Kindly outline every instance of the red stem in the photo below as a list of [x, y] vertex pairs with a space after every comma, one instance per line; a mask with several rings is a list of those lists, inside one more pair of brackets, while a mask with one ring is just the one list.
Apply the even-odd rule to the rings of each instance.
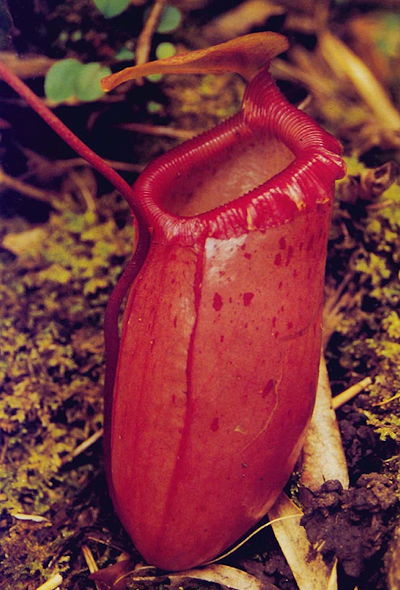
[[0, 60], [0, 77], [22, 97], [31, 107], [72, 149], [89, 163], [103, 176], [125, 197], [135, 215], [141, 207], [134, 200], [134, 196], [131, 186], [96, 153], [92, 150], [73, 133], [31, 90], [25, 83], [21, 80]]
[[105, 400], [111, 402], [111, 396], [118, 357], [119, 349], [118, 318], [120, 306], [132, 282], [138, 273], [145, 259], [149, 246], [149, 233], [142, 216], [142, 207], [135, 199], [134, 193], [130, 185], [97, 154], [78, 138], [31, 90], [25, 83], [21, 80], [0, 60], [0, 77], [22, 97], [31, 107], [70, 147], [90, 164], [117, 189], [127, 201], [134, 216], [134, 222], [138, 237], [138, 242], [134, 254], [123, 272], [111, 295], [105, 312], [104, 323], [106, 370], [104, 389], [105, 393]]

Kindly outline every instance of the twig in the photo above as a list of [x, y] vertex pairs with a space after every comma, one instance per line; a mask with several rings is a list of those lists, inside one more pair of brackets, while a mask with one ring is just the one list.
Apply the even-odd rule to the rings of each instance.
[[61, 575], [60, 574], [56, 574], [50, 578], [44, 583], [38, 587], [37, 588], [36, 590], [56, 590], [60, 585], [63, 581], [63, 579]]
[[382, 406], [392, 402], [393, 401], [400, 398], [400, 393], [397, 393], [389, 398], [384, 400], [380, 402], [375, 403], [374, 406]]
[[102, 539], [89, 534], [87, 536], [86, 534], [86, 539], [92, 541], [96, 543], [101, 544], [114, 549], [119, 552], [121, 554], [117, 557], [117, 561], [125, 559], [127, 559], [131, 556], [127, 553], [126, 553], [122, 547], [112, 542], [107, 539]]
[[[114, 169], [119, 170], [130, 172], [135, 172], [139, 173], [143, 171], [145, 164], [134, 164], [126, 162], [105, 159], [104, 162], [108, 165]], [[56, 163], [65, 168], [82, 165], [88, 166], [87, 161], [82, 158], [70, 158], [72, 159], [60, 161], [59, 159]]]
[[[130, 172], [135, 172], [139, 173], [143, 171], [145, 164], [133, 164], [133, 163], [104, 159], [104, 162], [111, 167], [116, 170], [120, 170]], [[89, 166], [88, 162], [83, 158], [76, 157], [78, 158], [70, 158], [63, 160], [59, 160], [49, 161], [49, 164], [57, 167], [61, 169], [67, 169], [75, 167], [84, 166]], [[31, 150], [23, 150], [27, 153]]]
[[84, 202], [86, 206], [87, 211], [94, 212], [96, 211], [96, 203], [90, 189], [82, 176], [75, 172], [71, 172], [71, 176], [76, 185], [79, 190]]
[[148, 17], [140, 34], [137, 41], [136, 52], [136, 64], [138, 65], [148, 62], [151, 48], [151, 40], [160, 18], [167, 0], [155, 0], [155, 1]]
[[248, 32], [253, 28], [263, 26], [269, 17], [283, 14], [286, 10], [278, 3], [272, 2], [268, 0], [246, 0], [232, 9], [223, 12], [203, 28], [202, 34], [205, 38], [214, 43], [228, 40], [244, 34]]
[[337, 289], [333, 292], [327, 295], [323, 310], [323, 323], [322, 346], [323, 350], [325, 350], [332, 335], [336, 329], [339, 323], [342, 318], [344, 309], [349, 309], [351, 303], [354, 303], [354, 299], [353, 295], [345, 291], [354, 276], [349, 272]]
[[396, 460], [400, 459], [400, 454], [396, 454], [398, 455], [395, 455], [387, 459], [385, 459], [384, 458], [383, 463], [389, 463], [393, 461], [398, 461]]
[[338, 298], [335, 295], [327, 300], [323, 310], [322, 348], [325, 351], [333, 334], [337, 329], [345, 314], [346, 309], [348, 313], [352, 302], [354, 306], [354, 298], [352, 294], [347, 291]]
[[91, 149], [74, 134], [35, 94], [25, 83], [21, 80], [0, 60], [0, 77], [22, 98], [28, 103], [31, 107], [72, 149], [89, 163], [101, 174], [124, 196], [131, 208], [137, 220], [138, 225], [141, 225], [141, 212], [142, 208], [140, 203], [136, 201], [133, 191], [129, 184], [96, 153]]
[[4, 440], [2, 446], [0, 450], [0, 465], [2, 465], [5, 461], [9, 444], [9, 438], [4, 434], [3, 433]]
[[192, 138], [195, 134], [195, 132], [188, 130], [182, 129], [178, 129], [165, 126], [158, 126], [139, 123], [127, 123], [118, 125], [119, 128], [131, 131], [133, 131], [150, 135], [170, 137], [172, 138], [183, 139], [183, 140]]
[[394, 204], [394, 201], [390, 200], [391, 199], [386, 199], [386, 200], [374, 203], [368, 204], [367, 206], [367, 210], [370, 211], [379, 211]]
[[7, 174], [0, 168], [0, 183], [4, 184], [5, 186], [25, 195], [42, 201], [48, 202], [52, 203], [56, 197], [57, 199], [57, 194], [46, 190], [35, 187], [22, 181], [12, 177]]
[[[92, 574], [98, 571], [99, 569], [92, 552], [90, 548], [86, 545], [83, 545], [82, 548], [83, 555], [88, 568], [91, 574]], [[95, 585], [97, 590], [100, 590], [100, 587], [96, 580]]]
[[0, 59], [18, 76], [22, 78], [32, 78], [45, 75], [49, 69], [56, 61], [56, 60], [40, 55], [26, 55], [22, 58], [16, 54], [11, 52], [0, 52]]
[[87, 545], [83, 545], [82, 548], [82, 552], [90, 573], [94, 573], [95, 572], [99, 569], [92, 552], [90, 549]]
[[[309, 88], [312, 94], [324, 95], [327, 90], [324, 80], [317, 76], [314, 72], [305, 70], [303, 67], [299, 67], [281, 59], [277, 58], [271, 63], [270, 70], [274, 77], [291, 81], [300, 82]], [[296, 50], [296, 55], [300, 55], [299, 54]], [[302, 54], [300, 54], [301, 58]]]
[[338, 287], [334, 292], [327, 300], [325, 303], [324, 310], [325, 312], [325, 307], [328, 313], [332, 311], [336, 314], [336, 308], [344, 305], [341, 301], [343, 294], [353, 277], [352, 273], [348, 273], [344, 278]]
[[101, 428], [75, 448], [71, 453], [64, 458], [62, 462], [63, 464], [67, 462], [81, 454], [94, 444], [103, 436], [104, 430]]
[[346, 403], [352, 399], [368, 386], [372, 383], [372, 379], [370, 377], [366, 377], [359, 382], [351, 386], [341, 393], [335, 396], [332, 400], [332, 406], [334, 410], [336, 410]]
[[40, 523], [46, 523], [51, 524], [51, 522], [46, 518], [42, 516], [33, 514], [17, 513], [11, 513], [11, 514], [15, 519], [25, 521]]

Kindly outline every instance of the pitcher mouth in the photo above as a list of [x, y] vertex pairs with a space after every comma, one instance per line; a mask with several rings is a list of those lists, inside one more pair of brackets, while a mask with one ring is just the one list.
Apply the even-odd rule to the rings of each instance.
[[254, 230], [262, 231], [290, 221], [296, 216], [323, 204], [330, 205], [333, 182], [344, 175], [340, 144], [306, 115], [286, 101], [274, 84], [267, 70], [263, 70], [251, 81], [246, 90], [241, 110], [231, 118], [197, 137], [187, 141], [151, 163], [134, 185], [135, 196], [143, 208], [144, 214], [156, 240], [177, 241], [188, 246], [205, 237], [223, 238], [238, 237]]

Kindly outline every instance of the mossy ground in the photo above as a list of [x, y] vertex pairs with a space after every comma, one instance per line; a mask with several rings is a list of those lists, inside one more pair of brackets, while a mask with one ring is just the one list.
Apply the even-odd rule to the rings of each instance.
[[[51, 203], [30, 198], [9, 187], [1, 192], [0, 371], [0, 562], [2, 590], [33, 590], [56, 571], [62, 573], [67, 590], [94, 588], [81, 549], [89, 546], [100, 568], [113, 563], [124, 550], [139, 559], [114, 515], [105, 486], [100, 440], [75, 458], [70, 453], [102, 427], [102, 386], [104, 371], [102, 324], [106, 301], [130, 253], [133, 240], [129, 210], [120, 197], [84, 166], [61, 167], [60, 161], [71, 156], [24, 106], [10, 102], [12, 95], [4, 88], [5, 103], [2, 157], [6, 171], [52, 194]], [[326, 351], [334, 393], [369, 375], [373, 383], [354, 401], [338, 412], [351, 478], [351, 499], [337, 489], [322, 490], [315, 498], [308, 498], [308, 525], [316, 541], [330, 535], [330, 550], [360, 569], [341, 569], [341, 588], [386, 589], [383, 557], [396, 522], [399, 468], [400, 342], [400, 187], [396, 180], [385, 190], [374, 190], [368, 182], [370, 171], [392, 159], [400, 163], [398, 148], [379, 144], [365, 154], [343, 129], [352, 129], [351, 110], [340, 109], [340, 132], [336, 115], [316, 102], [309, 111], [346, 142], [348, 177], [339, 184], [328, 254], [326, 294], [328, 302], [334, 301], [331, 334]], [[134, 120], [156, 125], [170, 123], [182, 129], [200, 130], [229, 115], [238, 107], [242, 84], [228, 76], [170, 79], [129, 90], [118, 105], [102, 102], [59, 109], [59, 114], [109, 158], [143, 164], [172, 145], [176, 141], [165, 137], [131, 136], [113, 125]], [[38, 2], [33, 12], [36, 20], [50, 14], [49, 36], [43, 27], [32, 28], [22, 17], [21, 7], [13, 9], [15, 24], [25, 33], [14, 38], [18, 50], [42, 52], [52, 57], [77, 56], [84, 59], [108, 59], [127, 42], [126, 22], [121, 33], [110, 32], [110, 22], [96, 37], [95, 30], [103, 25], [89, 0], [82, 0], [78, 11], [74, 2]], [[230, 561], [284, 590], [296, 589], [291, 572], [271, 535], [267, 533]], [[341, 507], [341, 527], [351, 526], [351, 534], [364, 540], [345, 556], [335, 545], [331, 525]], [[189, 44], [197, 25], [212, 18], [207, 9], [187, 12], [188, 27], [176, 32], [176, 42]], [[365, 480], [366, 476], [376, 494], [365, 499]], [[19, 515], [40, 515], [42, 520], [25, 520]], [[141, 28], [136, 20], [131, 29], [137, 35]], [[142, 18], [143, 6], [134, 10]], [[394, 96], [398, 84], [392, 79]], [[350, 552], [358, 546], [356, 559]], [[366, 503], [360, 507], [361, 494]]]

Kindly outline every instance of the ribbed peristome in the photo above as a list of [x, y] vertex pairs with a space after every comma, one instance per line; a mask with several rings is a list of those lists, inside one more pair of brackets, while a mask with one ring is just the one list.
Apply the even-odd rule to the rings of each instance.
[[[303, 212], [331, 200], [333, 182], [344, 174], [343, 163], [340, 157], [341, 147], [337, 140], [320, 128], [312, 119], [289, 103], [275, 86], [268, 72], [265, 68], [249, 83], [244, 96], [241, 110], [234, 116], [210, 130], [184, 143], [153, 162], [139, 178], [134, 188], [136, 196], [156, 240], [170, 240], [189, 245], [204, 237], [227, 238], [242, 235], [254, 229], [264, 230], [289, 221]], [[229, 183], [234, 184], [234, 190], [229, 192]], [[239, 180], [232, 181], [236, 174]]]

